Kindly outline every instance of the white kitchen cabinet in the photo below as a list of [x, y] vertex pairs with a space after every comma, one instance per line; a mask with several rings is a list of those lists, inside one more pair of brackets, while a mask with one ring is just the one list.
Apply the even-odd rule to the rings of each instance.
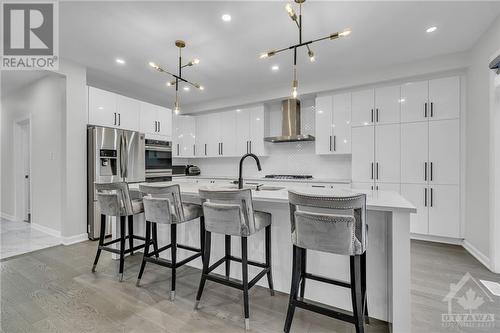
[[410, 215], [410, 230], [412, 233], [423, 234], [429, 234], [429, 211], [427, 206], [429, 199], [429, 190], [426, 184], [401, 184], [401, 195], [405, 198], [415, 206], [418, 212]]
[[400, 159], [401, 161], [400, 152], [401, 149], [400, 144], [400, 124], [393, 124], [379, 125], [375, 126], [375, 164], [374, 177], [377, 182], [388, 183], [400, 183], [401, 179], [400, 174]]
[[458, 238], [460, 237], [460, 213], [459, 215], [460, 207], [459, 185], [431, 185], [429, 188], [429, 200], [428, 204], [429, 214], [429, 234], [439, 236]]
[[429, 100], [430, 106], [429, 115], [431, 120], [454, 119], [459, 117], [460, 105], [460, 80], [458, 76], [450, 77], [435, 79], [429, 81]]
[[323, 96], [316, 97], [315, 106], [315, 150], [316, 154], [331, 154], [331, 140], [333, 120], [332, 121], [333, 99], [331, 95]]
[[239, 109], [236, 113], [236, 130], [235, 139], [236, 145], [235, 150], [236, 156], [241, 156], [247, 153], [252, 153], [259, 156], [265, 156], [266, 154], [264, 139], [265, 133], [265, 122], [264, 107], [260, 105], [251, 108]]
[[218, 133], [213, 134], [218, 137], [219, 145], [220, 143], [219, 154], [221, 156], [236, 156], [236, 111], [228, 111], [215, 114], [215, 118], [216, 117], [219, 124], [219, 129]]
[[196, 135], [195, 133], [196, 125], [194, 117], [190, 116], [185, 116], [177, 115], [173, 117], [173, 125], [174, 131], [173, 140], [173, 157], [191, 157], [195, 156], [195, 145]]
[[165, 108], [145, 102], [141, 102], [140, 107], [140, 131], [146, 134], [146, 137], [154, 139], [161, 139], [169, 141], [172, 140], [172, 110]]
[[110, 92], [92, 87], [88, 87], [88, 120], [89, 124], [107, 127], [120, 128], [128, 130], [139, 131], [140, 117], [140, 102], [136, 100]]
[[429, 184], [459, 184], [460, 172], [460, 128], [459, 119], [447, 120], [433, 121], [429, 122]]
[[139, 131], [140, 123], [140, 101], [133, 99], [120, 95], [116, 95], [116, 101], [118, 117], [118, 127], [128, 130]]
[[[196, 148], [195, 152], [197, 157], [205, 157], [214, 156], [217, 150], [215, 147], [217, 144], [212, 148], [211, 141], [210, 143], [213, 129], [210, 128], [211, 114], [204, 114], [206, 115], [195, 116], [196, 129], [196, 133], [195, 144]], [[211, 155], [213, 149], [214, 155]]]
[[351, 93], [345, 93], [331, 96], [323, 96], [316, 98], [315, 115], [316, 130], [315, 135], [316, 138], [315, 143], [316, 154], [351, 154]]
[[374, 154], [375, 126], [365, 126], [361, 127], [352, 127], [352, 182], [373, 182], [374, 176]]
[[102, 126], [109, 127], [118, 127], [118, 120], [116, 100], [116, 96], [114, 93], [106, 91], [92, 87], [88, 87], [88, 114], [89, 118], [88, 120], [89, 124]]
[[374, 123], [375, 119], [374, 108], [374, 90], [372, 89], [365, 90], [352, 92], [352, 101], [351, 112], [352, 126], [365, 126]]
[[418, 184], [423, 184], [427, 183], [428, 177], [428, 151], [429, 147], [428, 122], [417, 122], [415, 123], [405, 123], [401, 124], [401, 183]]
[[429, 87], [428, 81], [419, 81], [417, 82], [412, 82], [406, 83], [401, 86], [401, 122], [409, 122], [426, 121], [428, 118], [428, 90], [429, 92], [428, 85]]
[[401, 90], [401, 86], [397, 85], [397, 86], [380, 87], [375, 89], [375, 122], [379, 124], [398, 123], [400, 122], [400, 106]]

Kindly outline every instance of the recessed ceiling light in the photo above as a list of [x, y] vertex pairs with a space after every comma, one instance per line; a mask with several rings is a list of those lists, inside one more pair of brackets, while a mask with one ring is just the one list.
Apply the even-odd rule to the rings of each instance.
[[117, 58], [115, 59], [116, 63], [123, 65], [124, 63], [125, 65], [125, 60], [120, 58]]
[[230, 22], [232, 18], [231, 19], [231, 15], [227, 14], [223, 14], [222, 17], [221, 17], [224, 22]]
[[241, 109], [236, 109], [236, 112], [241, 112]]
[[184, 87], [183, 88], [184, 91], [189, 91], [190, 89], [190, 88], [186, 86]]
[[273, 65], [271, 68], [272, 71], [278, 71], [279, 70], [279, 66], [277, 65]]
[[433, 26], [426, 29], [427, 34], [428, 33], [431, 33], [436, 31], [437, 29], [437, 27], [435, 26]]

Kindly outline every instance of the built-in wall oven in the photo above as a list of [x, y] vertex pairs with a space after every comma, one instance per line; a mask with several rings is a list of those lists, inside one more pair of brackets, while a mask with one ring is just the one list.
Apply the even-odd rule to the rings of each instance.
[[172, 143], [169, 141], [146, 139], [145, 144], [145, 163], [146, 181], [149, 182], [172, 181]]

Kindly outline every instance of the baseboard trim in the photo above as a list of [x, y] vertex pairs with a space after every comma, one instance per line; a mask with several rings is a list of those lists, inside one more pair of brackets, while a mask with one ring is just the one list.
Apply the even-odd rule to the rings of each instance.
[[14, 222], [17, 221], [16, 217], [12, 215], [1, 212], [0, 213], [0, 217], [6, 220]]
[[35, 223], [31, 223], [31, 227], [36, 230], [43, 232], [52, 236], [60, 238], [61, 236], [61, 232], [57, 230], [44, 226]]
[[454, 238], [438, 236], [419, 234], [411, 233], [410, 236], [411, 239], [427, 241], [455, 245], [463, 245], [463, 239], [459, 238]]
[[64, 246], [65, 244], [65, 246], [74, 244], [89, 240], [87, 232], [82, 234], [66, 237], [61, 237], [61, 241]]
[[462, 246], [476, 259], [490, 270], [491, 270], [490, 265], [490, 259], [485, 255], [469, 242], [466, 240], [464, 240]]

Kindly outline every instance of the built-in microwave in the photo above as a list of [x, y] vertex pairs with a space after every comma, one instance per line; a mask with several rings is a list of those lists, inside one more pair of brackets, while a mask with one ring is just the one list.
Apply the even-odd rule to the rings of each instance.
[[146, 180], [147, 182], [170, 181], [172, 176], [172, 143], [168, 141], [145, 139], [145, 162]]

